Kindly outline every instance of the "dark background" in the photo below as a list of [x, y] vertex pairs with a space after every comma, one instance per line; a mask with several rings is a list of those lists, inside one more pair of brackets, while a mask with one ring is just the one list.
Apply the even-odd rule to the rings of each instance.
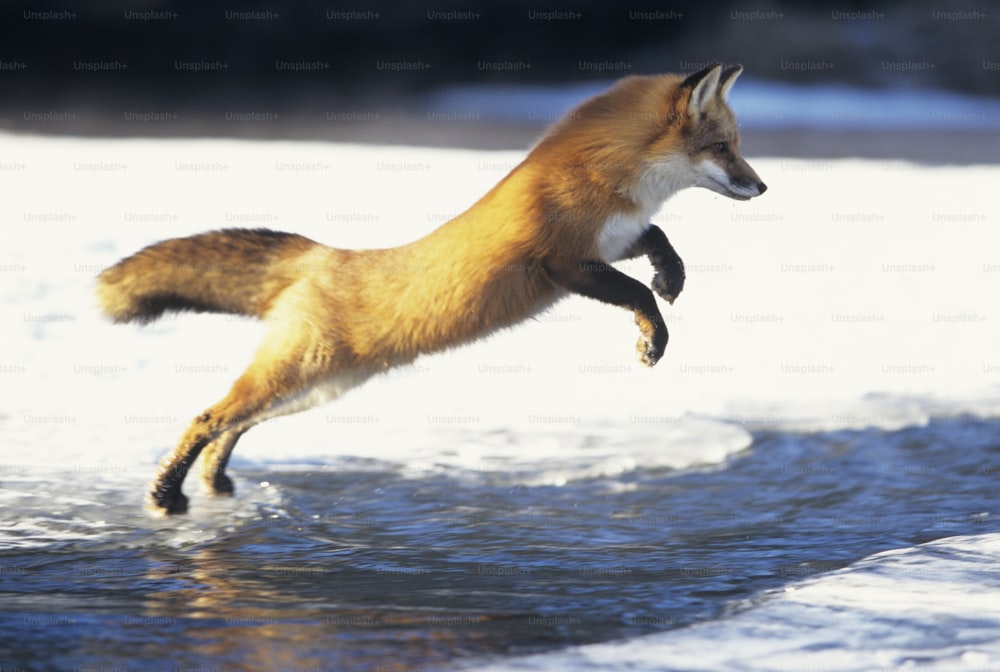
[[[747, 78], [803, 84], [841, 83], [876, 89], [947, 90], [986, 96], [1000, 94], [1000, 9], [988, 4], [918, 0], [914, 2], [768, 2], [760, 3], [656, 2], [637, 0], [622, 3], [478, 0], [469, 5], [388, 0], [365, 5], [334, 2], [204, 2], [195, 0], [135, 3], [113, 1], [45, 2], [5, 1], [0, 10], [0, 129], [52, 134], [296, 138], [484, 146], [521, 147], [539, 132], [527, 108], [524, 123], [495, 124], [488, 129], [465, 123], [427, 125], [419, 101], [442, 86], [473, 83], [549, 85], [588, 80], [608, 81], [627, 74], [688, 71], [708, 61], [741, 62]], [[970, 137], [963, 141], [972, 153], [983, 148]]]

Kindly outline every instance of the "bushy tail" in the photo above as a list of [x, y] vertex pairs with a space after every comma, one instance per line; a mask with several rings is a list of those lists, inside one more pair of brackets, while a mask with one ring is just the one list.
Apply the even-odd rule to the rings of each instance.
[[262, 229], [227, 229], [184, 238], [170, 239], [150, 246], [106, 269], [98, 277], [98, 298], [105, 314], [115, 322], [151, 322], [168, 311], [219, 312], [261, 317], [265, 314], [274, 298], [304, 272], [294, 260], [319, 244], [301, 236]]

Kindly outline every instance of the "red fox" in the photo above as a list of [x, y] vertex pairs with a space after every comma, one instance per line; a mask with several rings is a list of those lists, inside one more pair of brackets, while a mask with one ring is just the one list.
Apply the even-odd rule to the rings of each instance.
[[[638, 354], [641, 363], [653, 367], [663, 354], [669, 336], [653, 292], [671, 304], [685, 286], [684, 264], [661, 229], [649, 222], [662, 203], [680, 189], [699, 185], [740, 201], [762, 194], [767, 188], [740, 154], [737, 125], [726, 96], [743, 67], [713, 65], [691, 75], [632, 76], [579, 106], [549, 130], [521, 163], [469, 209], [420, 240], [392, 249], [336, 250], [299, 235], [262, 230], [222, 230], [153, 244], [100, 273], [97, 290], [102, 309], [114, 322], [148, 322], [168, 311], [212, 311], [265, 318], [269, 329], [249, 368], [237, 379], [226, 397], [195, 418], [174, 450], [162, 460], [146, 504], [151, 511], [164, 516], [188, 510], [181, 484], [199, 454], [203, 457], [200, 482], [209, 494], [231, 494], [234, 487], [224, 468], [239, 437], [257, 423], [332, 400], [376, 374], [431, 353], [474, 340], [534, 316], [571, 292], [631, 310], [639, 329]], [[656, 270], [650, 288], [614, 268], [611, 262], [646, 255]]]

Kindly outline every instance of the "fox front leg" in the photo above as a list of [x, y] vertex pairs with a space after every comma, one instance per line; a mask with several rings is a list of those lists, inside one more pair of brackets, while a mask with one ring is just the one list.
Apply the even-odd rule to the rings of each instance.
[[683, 289], [686, 275], [683, 262], [662, 230], [657, 226], [651, 224], [637, 241], [625, 253], [625, 258], [631, 258], [643, 255], [647, 256], [654, 268], [655, 274], [652, 283], [652, 289], [662, 298], [672, 305]]
[[605, 262], [596, 260], [585, 260], [575, 264], [545, 263], [545, 270], [555, 283], [572, 292], [607, 303], [632, 310], [641, 333], [637, 346], [640, 362], [650, 367], [656, 364], [664, 353], [668, 338], [668, 331], [651, 290], [637, 280], [619, 271]]

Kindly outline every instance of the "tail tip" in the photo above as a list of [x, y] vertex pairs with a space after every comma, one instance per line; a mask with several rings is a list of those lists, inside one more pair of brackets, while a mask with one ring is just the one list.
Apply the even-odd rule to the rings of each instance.
[[99, 307], [102, 314], [114, 323], [126, 323], [138, 319], [141, 313], [137, 308], [134, 299], [121, 285], [122, 275], [117, 267], [111, 267], [101, 272], [97, 277], [96, 293]]

